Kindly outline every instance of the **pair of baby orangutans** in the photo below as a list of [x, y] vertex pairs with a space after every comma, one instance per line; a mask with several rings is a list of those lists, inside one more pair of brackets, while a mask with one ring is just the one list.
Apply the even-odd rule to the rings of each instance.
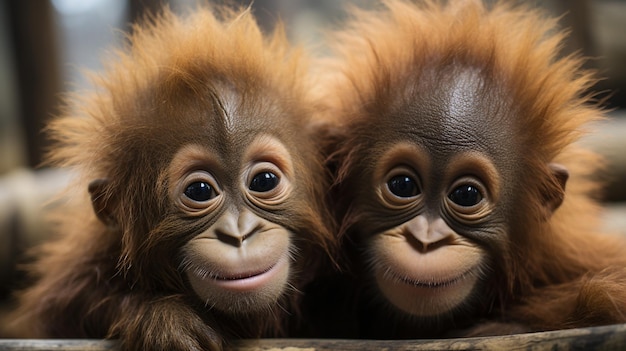
[[[581, 59], [557, 55], [564, 36], [555, 31], [556, 22], [531, 10], [499, 4], [488, 7], [475, 0], [449, 2], [387, 0], [376, 11], [355, 10], [348, 24], [328, 39], [335, 54], [311, 67], [305, 51], [289, 46], [281, 30], [264, 37], [249, 11], [201, 9], [183, 19], [167, 11], [132, 32], [127, 49], [110, 62], [92, 94], [69, 97], [66, 115], [53, 121], [48, 130], [57, 144], [50, 154], [52, 164], [73, 169], [79, 174], [57, 217], [59, 239], [40, 248], [30, 270], [37, 282], [19, 294], [20, 308], [14, 315], [29, 337], [116, 338], [123, 350], [220, 350], [232, 339], [278, 336], [410, 338], [501, 334], [626, 322], [626, 240], [598, 233], [598, 206], [591, 197], [600, 187], [590, 176], [602, 165], [598, 157], [575, 143], [587, 125], [603, 115], [586, 91], [595, 80], [581, 69]], [[323, 327], [350, 319], [345, 333]], [[335, 265], [342, 273], [325, 274]], [[332, 304], [350, 302], [337, 310]]]

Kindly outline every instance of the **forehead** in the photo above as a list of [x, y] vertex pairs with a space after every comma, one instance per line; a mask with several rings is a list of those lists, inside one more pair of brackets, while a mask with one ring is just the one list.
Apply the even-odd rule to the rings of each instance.
[[163, 101], [162, 105], [157, 105], [155, 113], [145, 123], [166, 132], [163, 138], [171, 138], [181, 145], [190, 142], [207, 146], [216, 151], [227, 153], [245, 146], [258, 134], [269, 134], [283, 140], [283, 132], [293, 120], [288, 114], [288, 108], [271, 88], [263, 89], [248, 89], [224, 80], [178, 82], [174, 90], [171, 85], [166, 89], [158, 90], [147, 99], [151, 103]]
[[394, 110], [387, 126], [395, 138], [419, 144], [428, 150], [433, 156], [449, 158], [460, 152], [469, 151], [480, 151], [495, 158], [506, 157], [506, 150], [511, 150], [512, 132], [512, 112], [508, 107], [507, 97], [503, 96], [495, 83], [477, 68], [451, 66], [437, 69], [426, 70], [418, 77], [409, 81], [404, 97]]

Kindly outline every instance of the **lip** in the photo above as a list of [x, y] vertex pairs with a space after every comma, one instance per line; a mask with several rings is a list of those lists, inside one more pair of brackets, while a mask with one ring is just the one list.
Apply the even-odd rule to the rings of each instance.
[[417, 288], [436, 289], [440, 289], [452, 286], [460, 282], [471, 273], [474, 269], [470, 269], [465, 271], [460, 274], [448, 279], [436, 280], [425, 280], [413, 279], [409, 277], [404, 276], [404, 277], [394, 272], [394, 278], [403, 283]]
[[432, 276], [416, 278], [388, 270], [383, 272], [379, 270], [375, 273], [378, 287], [391, 304], [408, 314], [423, 317], [436, 316], [451, 310], [465, 301], [471, 292], [478, 279], [476, 272], [477, 267], [476, 266], [457, 274], [451, 274], [438, 278]]
[[476, 267], [473, 267], [449, 278], [439, 279], [418, 279], [408, 276], [405, 274], [401, 274], [391, 270], [387, 270], [383, 277], [386, 276], [386, 280], [391, 282], [394, 281], [410, 288], [425, 292], [432, 291], [439, 291], [456, 286], [462, 283], [472, 276], [472, 274]]
[[243, 279], [247, 279], [262, 275], [262, 274], [266, 273], [275, 267], [276, 263], [268, 268], [257, 272], [249, 273], [240, 273], [232, 275], [222, 276], [216, 276], [212, 277], [213, 279], [223, 281], [230, 281]]
[[276, 263], [269, 267], [261, 270], [250, 271], [232, 274], [213, 275], [202, 279], [211, 279], [215, 285], [225, 289], [237, 292], [243, 292], [258, 289], [265, 285], [275, 277], [280, 274], [280, 272], [288, 267], [286, 257], [281, 257]]

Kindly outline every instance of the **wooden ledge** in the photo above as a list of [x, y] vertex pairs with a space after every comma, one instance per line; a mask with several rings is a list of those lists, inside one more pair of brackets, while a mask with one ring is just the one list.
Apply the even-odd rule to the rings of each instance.
[[[427, 350], [522, 350], [529, 351], [552, 350], [626, 350], [626, 324], [553, 331], [492, 337], [421, 340], [371, 340], [319, 339], [276, 339], [244, 340], [236, 342], [233, 346], [233, 351], [334, 351], [338, 350], [355, 351], [382, 350], [412, 351]], [[55, 339], [0, 339], [0, 350], [38, 351], [47, 350], [70, 351], [82, 350], [91, 351], [109, 351], [116, 350], [116, 342], [111, 340]]]

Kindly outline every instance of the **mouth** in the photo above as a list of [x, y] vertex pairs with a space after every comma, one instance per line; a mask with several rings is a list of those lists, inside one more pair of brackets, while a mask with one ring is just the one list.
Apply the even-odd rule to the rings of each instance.
[[443, 276], [434, 274], [430, 275], [423, 275], [418, 277], [410, 276], [405, 273], [398, 273], [389, 269], [385, 271], [378, 270], [375, 275], [378, 287], [390, 303], [402, 311], [415, 316], [428, 317], [436, 316], [449, 311], [463, 303], [470, 295], [479, 278], [476, 271], [479, 267], [473, 267], [468, 270], [464, 270], [459, 273], [449, 273]]
[[242, 292], [256, 290], [266, 285], [276, 276], [280, 274], [283, 270], [288, 269], [287, 259], [284, 256], [272, 265], [260, 270], [257, 269], [232, 273], [218, 272], [214, 272], [208, 275], [197, 274], [203, 280], [209, 280], [213, 282], [213, 284], [221, 288], [235, 292]]
[[219, 281], [234, 281], [244, 279], [248, 279], [260, 276], [268, 272], [273, 269], [276, 265], [276, 264], [273, 265], [261, 271], [249, 272], [240, 273], [228, 275], [217, 275], [210, 277], [213, 279]]
[[417, 288], [434, 289], [440, 289], [449, 287], [455, 285], [465, 279], [471, 273], [473, 269], [468, 269], [470, 270], [465, 271], [458, 275], [451, 277], [453, 278], [439, 279], [414, 279], [410, 277], [402, 276], [394, 272], [390, 272], [394, 279], [399, 281], [403, 283]]
[[433, 297], [438, 296], [443, 293], [459, 290], [466, 290], [463, 288], [473, 286], [478, 277], [475, 273], [477, 267], [472, 267], [459, 273], [449, 273], [444, 275], [440, 274], [438, 275], [433, 272], [419, 276], [406, 272], [400, 273], [390, 268], [382, 270], [378, 269], [376, 275], [380, 279], [387, 282], [381, 284], [391, 284], [406, 293], [412, 295], [416, 294], [423, 297]]

